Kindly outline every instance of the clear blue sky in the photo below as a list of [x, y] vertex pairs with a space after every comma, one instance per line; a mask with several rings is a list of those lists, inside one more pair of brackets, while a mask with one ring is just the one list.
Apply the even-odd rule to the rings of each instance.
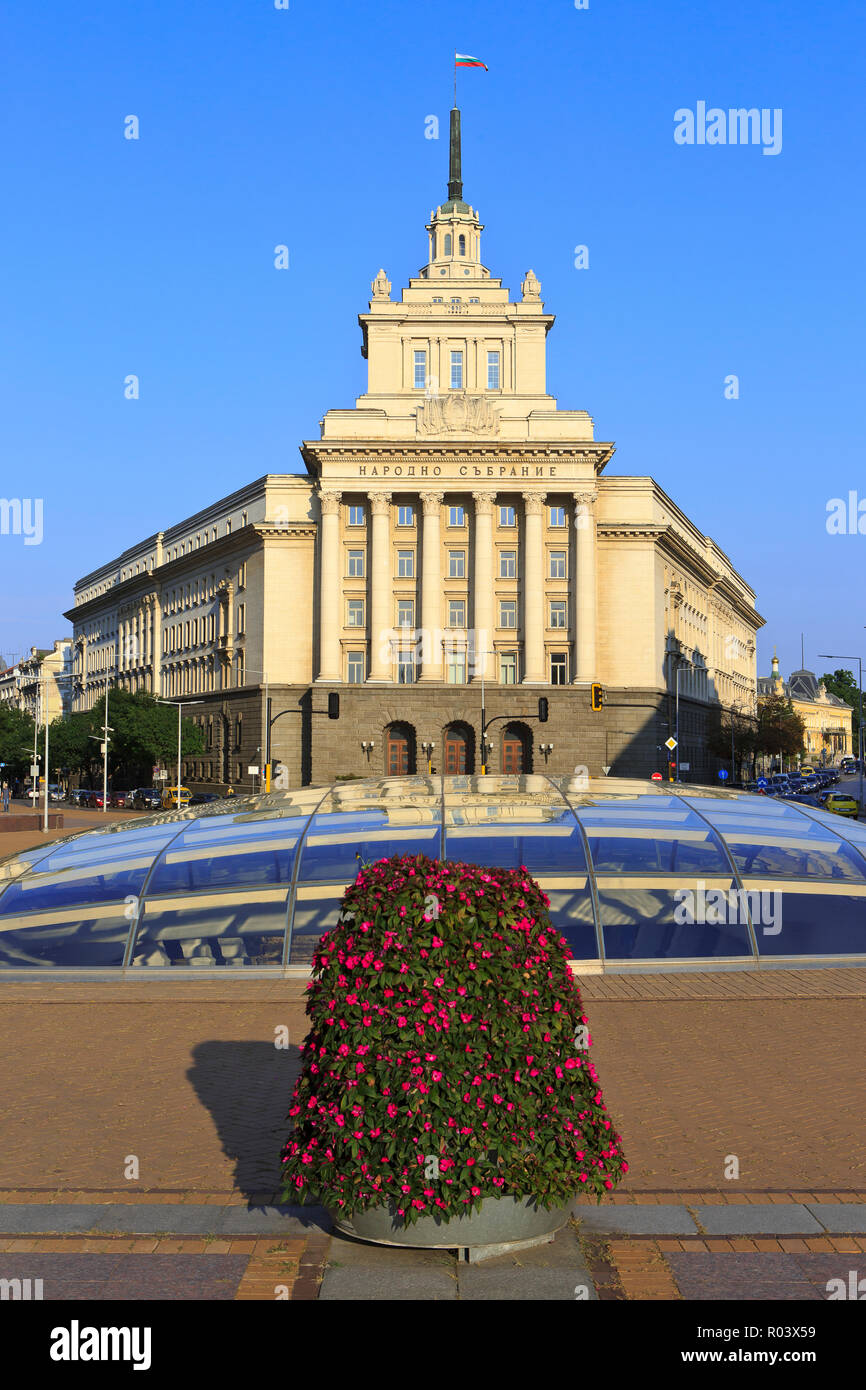
[[[864, 8], [852, 0], [730, 0], [724, 5], [595, 0], [579, 11], [570, 0], [383, 3], [251, 0], [69, 4], [7, 0], [2, 45], [3, 304], [0, 495], [44, 498], [43, 544], [0, 535], [0, 652], [8, 656], [67, 633], [73, 581], [129, 545], [268, 471], [303, 471], [298, 449], [328, 408], [348, 406], [366, 386], [357, 320], [380, 264], [398, 289], [425, 262], [428, 212], [444, 196], [453, 48], [483, 57], [491, 70], [461, 73], [465, 193], [485, 221], [484, 260], [514, 291], [530, 265], [557, 320], [548, 342], [549, 388], [563, 407], [589, 410], [599, 439], [617, 441], [612, 473], [649, 474], [724, 548], [755, 590], [764, 617], [758, 669], [765, 674], [776, 642], [784, 671], [800, 665], [800, 631], [806, 631], [806, 665], [824, 670], [818, 651], [866, 652], [865, 536], [826, 534], [827, 499], [866, 489], [861, 422], [864, 370]], [[783, 108], [783, 151], [771, 157], [755, 146], [677, 146], [673, 112], [701, 101], [720, 107]], [[290, 246], [290, 271], [273, 269], [275, 244]], [[140, 376], [141, 400], [124, 400], [123, 379]], [[139, 116], [140, 140], [123, 139], [124, 117]], [[423, 138], [428, 114], [441, 118], [441, 140]], [[590, 269], [574, 269], [574, 245], [589, 246]], [[740, 400], [724, 399], [726, 375], [739, 376]]]

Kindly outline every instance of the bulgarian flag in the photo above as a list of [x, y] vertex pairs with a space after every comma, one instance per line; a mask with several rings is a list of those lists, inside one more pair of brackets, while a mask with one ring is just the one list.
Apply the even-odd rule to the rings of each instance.
[[455, 53], [455, 67], [483, 68], [486, 72], [489, 70], [484, 62], [472, 56], [458, 53]]

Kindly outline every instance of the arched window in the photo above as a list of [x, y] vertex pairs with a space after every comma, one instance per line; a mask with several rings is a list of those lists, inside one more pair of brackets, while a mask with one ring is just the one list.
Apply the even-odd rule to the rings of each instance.
[[474, 733], [469, 726], [460, 721], [447, 726], [444, 732], [444, 774], [449, 775], [470, 774], [474, 772]]
[[452, 236], [450, 233], [446, 233], [444, 237], [444, 255], [449, 257], [452, 253]]
[[461, 234], [458, 241], [459, 251], [459, 256], [466, 256], [466, 239], [465, 235]]
[[415, 745], [415, 732], [413, 726], [399, 722], [388, 726], [385, 732], [385, 773], [390, 776], [413, 775], [416, 770]]
[[504, 727], [501, 738], [501, 765], [503, 774], [518, 774], [531, 772], [532, 753], [531, 735], [525, 724], [513, 721]]

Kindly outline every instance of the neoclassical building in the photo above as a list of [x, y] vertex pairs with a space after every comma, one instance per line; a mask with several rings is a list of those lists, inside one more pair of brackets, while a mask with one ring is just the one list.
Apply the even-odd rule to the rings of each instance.
[[[517, 298], [484, 265], [479, 214], [462, 196], [459, 112], [452, 110], [448, 194], [427, 223], [427, 261], [397, 298], [383, 269], [374, 277], [367, 311], [359, 316], [368, 387], [351, 408], [327, 411], [317, 437], [301, 444], [305, 475], [270, 475], [140, 544], [77, 583], [73, 610], [77, 708], [94, 703], [110, 678], [129, 688], [201, 701], [190, 714], [205, 727], [208, 754], [185, 769], [189, 782], [251, 784], [248, 768], [264, 762], [266, 697], [277, 715], [271, 749], [294, 783], [373, 773], [481, 770], [481, 705], [490, 724], [485, 764], [491, 771], [665, 772], [679, 704], [680, 757], [693, 780], [714, 775], [716, 764], [704, 749], [708, 713], [713, 705], [754, 713], [756, 696], [755, 633], [762, 624], [751, 589], [718, 545], [689, 520], [652, 478], [607, 476], [615, 445], [597, 440], [587, 411], [560, 408], [546, 388], [547, 336], [554, 323], [533, 270], [525, 272]], [[327, 693], [340, 693], [340, 719], [327, 719]], [[591, 710], [592, 684], [604, 686], [603, 709]], [[549, 720], [538, 723], [538, 696], [548, 697]]]
[[781, 677], [778, 656], [774, 653], [770, 677], [759, 677], [757, 684], [759, 705], [772, 696], [790, 699], [794, 711], [804, 722], [804, 762], [822, 766], [837, 763], [843, 755], [858, 754], [854, 741], [854, 711], [852, 707], [828, 690], [812, 671], [805, 668], [792, 672], [787, 682]]

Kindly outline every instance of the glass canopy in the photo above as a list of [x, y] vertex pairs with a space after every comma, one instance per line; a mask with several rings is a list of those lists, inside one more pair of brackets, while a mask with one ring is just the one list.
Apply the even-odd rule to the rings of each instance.
[[0, 862], [0, 968], [10, 971], [53, 968], [154, 970], [175, 968], [276, 970], [309, 965], [318, 938], [336, 922], [343, 893], [364, 863], [402, 853], [494, 866], [527, 868], [550, 899], [552, 917], [578, 963], [747, 962], [762, 958], [859, 958], [866, 962], [866, 828], [807, 806], [710, 788], [527, 775], [387, 778], [276, 793], [116, 823], [29, 850]]

